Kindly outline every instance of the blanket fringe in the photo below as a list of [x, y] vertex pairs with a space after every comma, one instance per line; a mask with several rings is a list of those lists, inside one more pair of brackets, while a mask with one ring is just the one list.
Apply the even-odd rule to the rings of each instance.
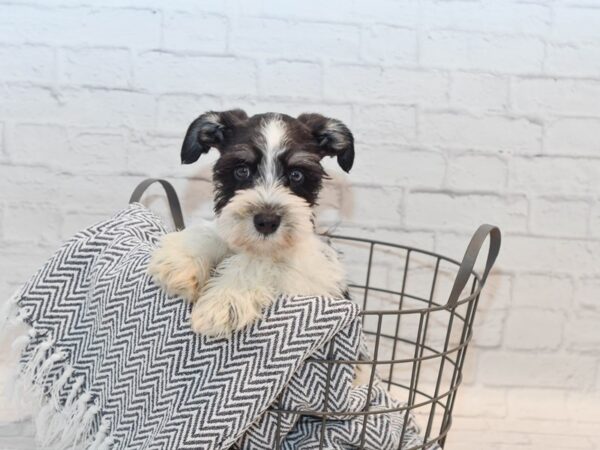
[[[21, 356], [26, 349], [28, 353], [25, 360], [16, 360], [11, 379], [6, 386], [5, 397], [33, 399], [32, 409], [38, 443], [46, 448], [60, 450], [74, 448], [80, 446], [89, 447], [95, 450], [109, 450], [115, 442], [110, 435], [110, 423], [100, 417], [100, 408], [90, 392], [85, 390], [85, 380], [83, 376], [75, 377], [75, 370], [68, 362], [68, 353], [57, 346], [52, 337], [40, 335], [39, 331], [27, 325], [28, 312], [18, 306], [19, 293], [19, 291], [0, 307], [0, 344], [10, 343], [10, 353], [14, 356]], [[99, 421], [98, 429], [94, 430]]]

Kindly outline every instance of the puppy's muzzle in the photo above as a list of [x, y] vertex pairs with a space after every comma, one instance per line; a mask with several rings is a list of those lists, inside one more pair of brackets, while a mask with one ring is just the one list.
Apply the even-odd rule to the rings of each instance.
[[254, 225], [257, 231], [261, 234], [265, 236], [269, 235], [275, 232], [278, 228], [281, 222], [281, 216], [273, 213], [259, 213], [254, 216]]

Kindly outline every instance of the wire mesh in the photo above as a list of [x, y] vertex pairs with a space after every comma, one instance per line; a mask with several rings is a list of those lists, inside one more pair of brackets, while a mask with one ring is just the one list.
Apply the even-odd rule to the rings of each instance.
[[[297, 410], [274, 409], [277, 419], [277, 436], [280, 436], [281, 414], [294, 414], [319, 418], [322, 423], [319, 449], [324, 449], [325, 422], [341, 417], [362, 416], [363, 422], [358, 449], [364, 449], [366, 428], [370, 416], [395, 412], [404, 414], [399, 450], [427, 449], [435, 443], [443, 447], [452, 423], [452, 413], [458, 388], [462, 381], [462, 371], [468, 344], [471, 339], [476, 309], [482, 287], [482, 278], [472, 269], [468, 281], [456, 304], [448, 304], [449, 295], [461, 263], [457, 261], [435, 253], [406, 246], [368, 239], [334, 235], [330, 237], [333, 246], [340, 254], [348, 272], [350, 298], [360, 304], [363, 329], [369, 349], [369, 360], [310, 359], [308, 363], [326, 365], [327, 376], [324, 407], [320, 410]], [[333, 366], [339, 364], [360, 365], [368, 374], [367, 401], [364, 411], [328, 411], [327, 405]], [[384, 385], [393, 397], [403, 404], [399, 407], [368, 410], [375, 381]], [[402, 446], [411, 413], [421, 427], [422, 444], [409, 447]], [[276, 446], [282, 442], [278, 437]]]

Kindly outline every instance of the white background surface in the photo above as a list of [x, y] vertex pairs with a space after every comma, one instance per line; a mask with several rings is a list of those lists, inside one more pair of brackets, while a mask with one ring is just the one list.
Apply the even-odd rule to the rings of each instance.
[[[39, 266], [61, 242], [82, 227], [103, 218], [122, 207], [135, 184], [145, 176], [167, 176], [179, 189], [188, 221], [210, 214], [209, 157], [194, 166], [179, 166], [180, 139], [190, 121], [205, 110], [244, 107], [249, 113], [317, 111], [344, 120], [357, 136], [355, 169], [345, 177], [332, 161], [327, 165], [332, 175], [321, 210], [321, 222], [350, 233], [404, 242], [460, 258], [472, 231], [482, 221], [500, 225], [505, 237], [501, 258], [483, 300], [448, 449], [495, 449], [600, 448], [600, 49], [600, 0], [467, 1], [347, 0], [301, 2], [218, 0], [199, 1], [111, 0], [96, 4], [85, 0], [0, 2], [0, 298], [5, 298]], [[0, 425], [0, 449], [34, 449], [31, 424]], [[13, 412], [0, 404], [4, 418]]]

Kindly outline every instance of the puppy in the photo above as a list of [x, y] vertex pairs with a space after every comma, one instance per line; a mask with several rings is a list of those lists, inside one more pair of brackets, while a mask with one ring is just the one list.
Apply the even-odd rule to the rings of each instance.
[[255, 321], [278, 294], [313, 295], [340, 297], [346, 294], [345, 274], [336, 254], [314, 231], [313, 210], [326, 174], [320, 162], [326, 156], [335, 157], [343, 170], [349, 172], [354, 162], [354, 142], [352, 134], [342, 122], [316, 114], [303, 114], [295, 118], [283, 114], [269, 113], [249, 116], [242, 110], [202, 113], [188, 128], [181, 151], [182, 164], [191, 164], [214, 147], [221, 153], [213, 168], [215, 221], [165, 235], [150, 261], [149, 272], [159, 284], [171, 294], [183, 297], [192, 302], [191, 326], [195, 332], [212, 336], [225, 336]]

